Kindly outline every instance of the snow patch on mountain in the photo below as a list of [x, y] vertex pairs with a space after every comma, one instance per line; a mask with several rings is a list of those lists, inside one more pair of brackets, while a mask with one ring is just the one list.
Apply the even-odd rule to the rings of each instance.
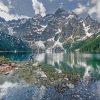
[[43, 42], [44, 41], [39, 40], [41, 41], [38, 41], [35, 43], [38, 47], [45, 48], [45, 46]]
[[54, 37], [51, 38], [46, 41], [54, 41]]
[[90, 26], [86, 26], [84, 22], [83, 25], [86, 36], [90, 37], [92, 34], [93, 33], [89, 33]]
[[12, 27], [8, 27], [9, 33], [9, 35], [13, 35], [14, 32]]
[[61, 33], [61, 29], [57, 29], [59, 30], [54, 34], [58, 34]]
[[62, 48], [63, 50], [64, 48], [63, 47], [63, 43], [60, 42], [58, 38], [57, 42], [56, 40], [53, 46], [53, 48], [58, 46]]
[[71, 19], [75, 16], [74, 15], [70, 15], [66, 18]]
[[72, 40], [72, 43], [74, 43], [74, 36], [72, 34], [70, 37], [69, 36], [67, 40]]
[[35, 30], [33, 31], [36, 32], [39, 34], [43, 34], [41, 33], [46, 29], [43, 27], [39, 28], [38, 30], [38, 28]]
[[46, 28], [48, 26], [46, 25], [40, 25], [44, 28]]

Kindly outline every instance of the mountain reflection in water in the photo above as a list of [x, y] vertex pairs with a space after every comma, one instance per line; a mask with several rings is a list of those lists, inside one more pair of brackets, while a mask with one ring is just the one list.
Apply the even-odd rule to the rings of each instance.
[[85, 54], [77, 53], [73, 53], [67, 52], [69, 53], [42, 53], [38, 54], [24, 53], [2, 53], [1, 55], [5, 56], [9, 58], [11, 59], [9, 60], [16, 61], [28, 61], [32, 60], [34, 62], [38, 61], [39, 62], [45, 64], [49, 64], [55, 66], [62, 66], [62, 64], [63, 64], [65, 68], [64, 68], [65, 70], [67, 66], [68, 66], [72, 68], [76, 68], [80, 70], [81, 72], [79, 73], [83, 72], [83, 74], [84, 72], [83, 77], [90, 76], [91, 72], [92, 74], [93, 75], [99, 77], [98, 74], [100, 74], [100, 54]]
[[83, 85], [83, 83], [80, 85], [79, 85], [73, 89], [72, 89], [67, 90], [66, 88], [65, 92], [62, 93], [62, 94], [56, 91], [57, 90], [53, 87], [48, 87], [48, 88], [44, 86], [28, 85], [30, 84], [24, 83], [17, 83], [5, 82], [4, 84], [0, 85], [0, 100], [100, 100], [100, 81], [99, 81], [97, 82], [96, 82], [92, 84], [89, 85], [91, 86], [87, 86]]
[[[11, 60], [14, 61], [30, 61], [30, 56], [34, 63], [35, 62], [37, 61], [40, 62], [44, 64], [49, 64], [62, 70], [69, 71], [73, 69], [75, 69], [82, 77], [83, 78], [90, 76], [97, 80], [88, 84], [84, 80], [80, 81], [80, 83], [72, 89], [67, 89], [69, 88], [65, 87], [65, 91], [63, 93], [59, 93], [56, 89], [55, 87], [50, 87], [52, 86], [47, 87], [42, 83], [38, 85], [35, 84], [36, 79], [37, 75], [34, 73], [37, 71], [32, 70], [31, 67], [29, 67], [25, 69], [21, 69], [17, 70], [14, 72], [13, 71], [8, 75], [0, 75], [0, 100], [100, 100], [100, 60], [100, 54], [90, 54], [72, 53], [49, 53], [33, 54], [29, 53], [25, 54], [26, 53], [15, 54], [9, 53], [5, 54], [0, 54], [7, 57]], [[38, 74], [41, 72], [43, 74], [39, 68], [38, 73]], [[41, 78], [40, 79], [41, 81]]]

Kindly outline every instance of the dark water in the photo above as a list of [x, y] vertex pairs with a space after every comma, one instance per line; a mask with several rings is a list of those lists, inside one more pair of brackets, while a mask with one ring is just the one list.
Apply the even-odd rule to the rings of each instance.
[[83, 80], [74, 88], [72, 89], [65, 89], [67, 90], [63, 93], [58, 93], [54, 87], [47, 87], [42, 84], [42, 83], [39, 85], [34, 84], [36, 79], [35, 78], [35, 74], [29, 69], [20, 70], [16, 72], [13, 72], [13, 71], [8, 75], [1, 74], [0, 77], [0, 100], [100, 100], [100, 54], [89, 54], [71, 53], [61, 53], [45, 54], [47, 53], [36, 54], [26, 53], [28, 54], [22, 53], [18, 53], [20, 54], [14, 53], [4, 53], [0, 55], [2, 55], [8, 57], [10, 60], [15, 61], [28, 61], [32, 60], [34, 62], [38, 61], [44, 64], [49, 64], [54, 66], [62, 70], [71, 71], [68, 69], [72, 69], [75, 68], [79, 74], [80, 74], [83, 79], [86, 77], [92, 77], [95, 81], [89, 84], [87, 84], [87, 82]]

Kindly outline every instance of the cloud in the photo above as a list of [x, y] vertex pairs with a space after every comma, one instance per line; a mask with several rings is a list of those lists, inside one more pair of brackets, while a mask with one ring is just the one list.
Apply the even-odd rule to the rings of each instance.
[[83, 4], [78, 3], [78, 7], [77, 8], [73, 10], [76, 14], [80, 14], [86, 12], [87, 8], [88, 7], [81, 5]]
[[7, 6], [11, 9], [15, 7], [11, 5], [13, 4], [12, 3], [11, 0], [7, 0], [9, 5]]
[[8, 13], [9, 12], [9, 8], [1, 2], [0, 3], [0, 11], [7, 12]]
[[96, 14], [96, 18], [100, 20], [100, 0], [91, 0], [91, 5], [94, 5], [91, 7], [90, 8], [88, 11], [88, 12], [90, 15], [95, 14]]
[[29, 18], [26, 16], [22, 16], [24, 15], [19, 16], [18, 14], [12, 14], [11, 15], [9, 6], [5, 5], [4, 3], [0, 2], [0, 17], [1, 17], [8, 21], [9, 20], [17, 19], [15, 20], [23, 18]]
[[90, 3], [89, 1], [86, 5], [82, 5], [81, 3], [78, 3], [77, 9], [76, 7], [73, 11], [78, 14], [86, 13], [92, 16], [95, 15], [96, 19], [100, 20], [100, 0], [90, 0]]
[[46, 10], [42, 2], [40, 2], [37, 0], [32, 0], [33, 5], [32, 3], [33, 7], [33, 8], [35, 12], [35, 14], [40, 14], [41, 16], [45, 16], [46, 14]]

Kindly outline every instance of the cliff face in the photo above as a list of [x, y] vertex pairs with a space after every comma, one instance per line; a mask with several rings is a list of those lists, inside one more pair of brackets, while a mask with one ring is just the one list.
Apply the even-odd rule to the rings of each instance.
[[[73, 12], [64, 10], [65, 9], [60, 8], [56, 10], [54, 14], [47, 14], [47, 15], [43, 17], [40, 15], [36, 15], [32, 18], [25, 19], [27, 18], [17, 20], [5, 21], [4, 19], [0, 18], [0, 30], [5, 33], [7, 33], [11, 36], [17, 37], [19, 39], [24, 40], [30, 43], [41, 41], [44, 45], [47, 44], [53, 44], [50, 46], [54, 47], [56, 43], [59, 43], [55, 46], [59, 46], [58, 45], [61, 47], [60, 45], [67, 41], [72, 43], [76, 41], [84, 40], [86, 39], [98, 31], [99, 31], [100, 27], [100, 23], [95, 20], [94, 20], [89, 16], [88, 16], [84, 19], [77, 15]], [[30, 45], [32, 45], [31, 43]]]

